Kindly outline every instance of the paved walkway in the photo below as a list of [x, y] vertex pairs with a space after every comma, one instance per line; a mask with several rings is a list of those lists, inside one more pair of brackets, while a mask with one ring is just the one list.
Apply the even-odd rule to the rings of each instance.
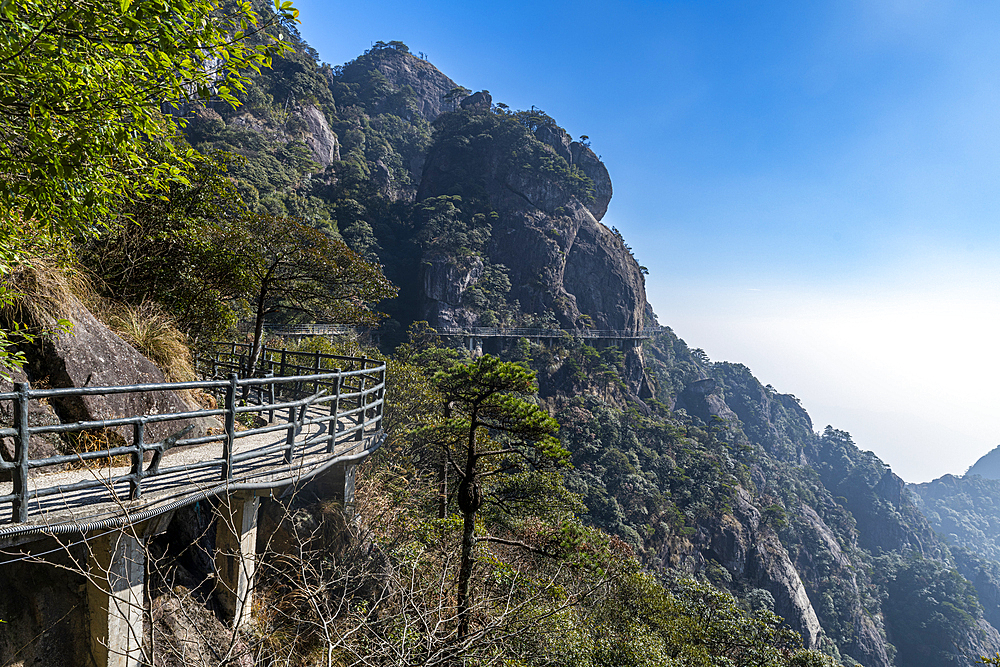
[[[288, 421], [276, 414], [272, 425], [286, 425], [279, 430], [242, 437], [237, 432], [234, 444], [234, 458], [248, 453], [248, 459], [234, 463], [231, 478], [227, 483], [222, 477], [222, 441], [166, 451], [161, 461], [159, 474], [142, 480], [142, 498], [129, 501], [129, 482], [125, 480], [112, 484], [111, 479], [130, 474], [130, 465], [110, 467], [120, 462], [101, 459], [82, 462], [79, 469], [42, 474], [36, 469], [29, 478], [29, 486], [34, 490], [57, 488], [57, 493], [31, 499], [27, 523], [11, 523], [9, 513], [0, 516], [0, 542], [4, 541], [4, 530], [71, 524], [81, 525], [119, 517], [146, 518], [146, 514], [154, 515], [175, 503], [183, 504], [224, 491], [254, 486], [277, 488], [310, 477], [321, 468], [341, 459], [363, 454], [376, 445], [370, 433], [361, 441], [355, 441], [353, 433], [338, 441], [332, 453], [327, 451], [329, 443], [328, 423], [305, 425], [295, 439], [291, 462], [285, 462], [284, 455]], [[104, 485], [89, 489], [63, 491], [59, 488], [85, 480], [103, 481]], [[304, 421], [329, 414], [329, 405], [309, 407]], [[12, 482], [0, 483], [0, 496], [12, 493]], [[193, 467], [207, 462], [213, 464], [207, 467]]]

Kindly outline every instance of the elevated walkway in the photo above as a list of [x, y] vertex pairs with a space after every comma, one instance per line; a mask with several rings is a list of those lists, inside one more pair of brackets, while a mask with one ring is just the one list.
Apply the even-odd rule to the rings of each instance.
[[546, 339], [577, 338], [588, 340], [639, 340], [650, 339], [660, 332], [660, 328], [649, 328], [634, 330], [579, 329], [575, 330], [544, 328], [501, 328], [479, 327], [443, 327], [435, 329], [440, 336], [457, 336], [481, 338], [513, 338]]
[[[348, 511], [353, 501], [354, 467], [382, 445], [386, 366], [370, 359], [264, 349], [259, 377], [243, 377], [239, 345], [225, 344], [197, 361], [203, 381], [110, 387], [33, 389], [26, 383], [15, 384], [14, 391], [0, 394], [14, 416], [13, 427], [0, 429], [0, 437], [13, 441], [13, 460], [0, 457], [0, 511], [0, 548], [18, 547], [30, 556], [32, 542], [47, 536], [74, 535], [87, 544], [88, 617], [91, 631], [91, 655], [98, 666], [138, 667], [142, 662], [142, 650], [146, 540], [164, 530], [177, 509], [202, 499], [215, 498], [217, 598], [237, 628], [249, 622], [256, 557], [257, 508], [261, 497], [280, 495], [283, 489], [322, 475], [334, 482], [323, 484]], [[216, 396], [218, 407], [163, 414], [136, 414], [96, 421], [34, 425], [29, 420], [29, 402], [163, 391], [201, 391]], [[103, 441], [131, 442], [125, 445], [31, 459], [31, 439], [46, 436], [75, 437], [83, 433], [105, 434]], [[150, 443], [147, 434], [153, 431], [170, 435]]]

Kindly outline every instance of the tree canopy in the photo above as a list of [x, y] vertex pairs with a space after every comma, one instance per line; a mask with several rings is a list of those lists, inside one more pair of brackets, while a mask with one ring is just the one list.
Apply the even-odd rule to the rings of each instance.
[[[293, 20], [298, 13], [289, 2], [276, 1], [274, 16], [262, 17], [244, 0], [221, 5], [214, 0], [121, 0], [110, 3], [99, 0], [7, 0], [0, 4], [0, 136], [0, 214], [37, 220], [45, 230], [78, 231], [99, 224], [118, 196], [148, 192], [165, 183], [185, 180], [184, 169], [198, 154], [170, 140], [183, 122], [178, 106], [193, 99], [217, 99], [236, 105], [235, 92], [243, 89], [243, 72], [269, 65], [271, 55], [284, 47], [262, 32], [276, 21]], [[162, 151], [148, 151], [149, 143], [164, 140]]]
[[254, 314], [254, 345], [251, 360], [251, 371], [259, 354], [263, 324], [267, 316], [280, 311], [298, 312], [311, 318], [346, 323], [374, 323], [379, 319], [373, 308], [379, 301], [394, 297], [398, 291], [385, 277], [378, 265], [361, 258], [343, 242], [332, 238], [323, 232], [291, 219], [266, 213], [256, 213], [248, 216], [243, 223], [232, 227], [227, 232], [233, 245], [242, 246], [238, 252], [246, 268], [248, 281], [247, 297]]

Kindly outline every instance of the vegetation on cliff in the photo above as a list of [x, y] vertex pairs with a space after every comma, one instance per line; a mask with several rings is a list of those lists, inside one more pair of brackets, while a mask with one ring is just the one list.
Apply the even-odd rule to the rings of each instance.
[[[284, 23], [292, 50], [273, 49], [262, 31], [232, 63], [248, 75], [265, 54], [274, 65], [199, 102], [185, 92], [186, 139], [147, 132], [150, 180], [137, 196], [122, 196], [118, 172], [104, 172], [99, 160], [61, 178], [84, 179], [104, 192], [68, 200], [70, 207], [107, 197], [98, 228], [71, 243], [38, 227], [34, 240], [5, 245], [8, 265], [33, 253], [75, 258], [97, 277], [97, 290], [127, 306], [168, 312], [191, 339], [219, 338], [256, 307], [255, 335], [264, 321], [367, 320], [377, 306], [391, 316], [381, 340], [391, 358], [390, 445], [362, 482], [362, 526], [345, 545], [318, 528], [299, 541], [294, 577], [283, 575], [287, 554], [269, 562], [259, 644], [292, 664], [339, 660], [348, 664], [452, 664], [456, 661], [518, 665], [826, 665], [834, 663], [913, 667], [962, 660], [1000, 647], [992, 602], [995, 563], [945, 546], [887, 466], [836, 428], [817, 433], [798, 400], [762, 384], [740, 364], [715, 363], [663, 327], [652, 340], [591, 341], [572, 335], [591, 327], [633, 330], [656, 321], [646, 302], [641, 271], [620, 234], [599, 224], [612, 192], [601, 160], [541, 111], [515, 111], [461, 88], [398, 42], [381, 43], [344, 67], [329, 67]], [[490, 357], [442, 342], [428, 324], [406, 329], [427, 316], [437, 325], [555, 325], [569, 330], [563, 339], [506, 341]], [[24, 202], [37, 198], [58, 221], [54, 195], [29, 179], [40, 195], [9, 182], [4, 216], [11, 226], [44, 212]], [[294, 525], [319, 526], [332, 513], [316, 504], [301, 508], [310, 520]], [[130, 145], [93, 148], [109, 159], [137, 153]], [[362, 279], [344, 293], [336, 279], [349, 273]], [[157, 131], [174, 127], [176, 116], [157, 116]], [[280, 266], [290, 269], [285, 283], [268, 283]], [[4, 4], [21, 13], [32, 3]]]

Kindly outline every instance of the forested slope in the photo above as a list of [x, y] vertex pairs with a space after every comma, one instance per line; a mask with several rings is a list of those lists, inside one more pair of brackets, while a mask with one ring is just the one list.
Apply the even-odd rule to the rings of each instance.
[[[389, 315], [380, 332], [384, 349], [408, 340], [403, 349], [423, 372], [446, 367], [459, 353], [413, 322], [439, 326], [540, 326], [566, 329], [565, 338], [546, 342], [513, 340], [491, 351], [534, 369], [539, 381], [536, 402], [556, 418], [571, 467], [560, 468], [559, 483], [533, 478], [535, 486], [492, 488], [501, 495], [565, 488], [582, 502], [568, 514], [579, 530], [601, 529], [615, 538], [601, 553], [634, 554], [651, 575], [636, 573], [621, 584], [643, 588], [650, 575], [673, 597], [660, 598], [660, 609], [718, 604], [716, 589], [736, 596], [722, 599], [743, 624], [765, 623], [772, 608], [809, 648], [819, 648], [847, 664], [910, 667], [966, 663], [1000, 648], [986, 596], [956, 571], [956, 559], [915, 505], [900, 479], [875, 455], [856, 446], [848, 433], [829, 427], [818, 433], [798, 399], [764, 385], [740, 364], [714, 362], [663, 326], [652, 340], [589, 343], [572, 331], [660, 326], [646, 299], [643, 273], [621, 233], [600, 223], [612, 196], [611, 177], [585, 139], [574, 139], [538, 108], [519, 112], [494, 101], [486, 91], [471, 94], [397, 42], [381, 43], [344, 66], [326, 66], [293, 34], [296, 51], [274, 57], [274, 69], [253, 77], [237, 109], [220, 103], [188, 107], [187, 141], [225, 167], [221, 187], [233, 187], [248, 210], [299, 219], [348, 245], [360, 257], [380, 264], [400, 294], [380, 307]], [[638, 628], [661, 639], [671, 631], [650, 608], [628, 627], [608, 628], [627, 592], [587, 611], [591, 637], [627, 635]], [[455, 495], [441, 523], [422, 528], [425, 547], [437, 531], [454, 537]], [[590, 647], [595, 664], [646, 664], [641, 655], [620, 655]], [[194, 327], [203, 314], [174, 307], [180, 325]], [[521, 516], [510, 534], [527, 541], [532, 523]], [[270, 319], [274, 323], [307, 318], [288, 308]], [[141, 298], [172, 302], [147, 283]], [[494, 514], [490, 526], [505, 526], [503, 514]], [[684, 573], [703, 583], [676, 583]]]

